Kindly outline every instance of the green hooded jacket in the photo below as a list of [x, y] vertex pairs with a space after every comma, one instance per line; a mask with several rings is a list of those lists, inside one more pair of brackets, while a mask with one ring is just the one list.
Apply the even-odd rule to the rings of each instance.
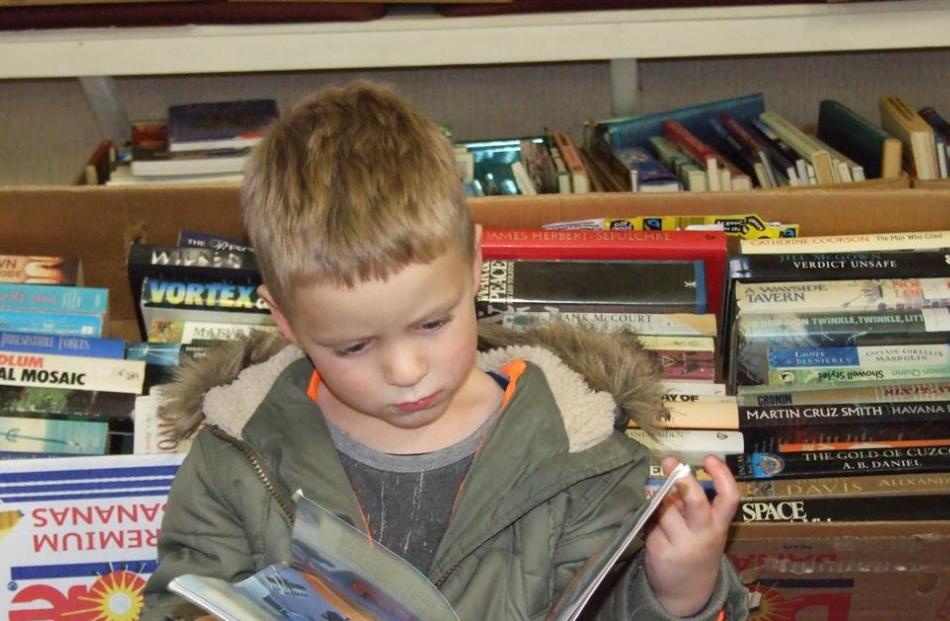
[[[661, 408], [660, 384], [652, 359], [627, 339], [554, 325], [525, 334], [484, 328], [482, 344], [494, 347], [479, 354], [478, 366], [497, 370], [513, 359], [527, 363], [507, 404], [472, 463], [446, 531], [428, 574], [464, 621], [543, 620], [578, 568], [614, 531], [621, 520], [644, 505], [644, 485], [650, 458], [647, 450], [615, 429], [630, 416], [645, 426]], [[292, 493], [297, 489], [352, 524], [362, 525], [358, 504], [319, 409], [306, 393], [313, 367], [299, 349], [271, 336], [260, 336], [228, 347], [185, 369], [178, 383], [172, 386], [164, 412], [182, 438], [202, 426], [171, 488], [158, 546], [160, 563], [147, 585], [143, 620], [190, 618], [200, 613], [164, 591], [170, 579], [187, 572], [237, 581], [270, 564], [288, 559], [293, 517]], [[636, 548], [584, 613], [587, 619], [671, 620], [649, 587]], [[747, 618], [747, 593], [724, 557], [717, 587], [705, 609], [689, 619], [712, 620], [724, 609], [728, 620]]]

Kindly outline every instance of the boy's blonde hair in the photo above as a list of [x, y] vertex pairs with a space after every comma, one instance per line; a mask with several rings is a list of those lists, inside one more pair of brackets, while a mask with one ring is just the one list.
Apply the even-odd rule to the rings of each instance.
[[349, 286], [371, 279], [384, 278], [413, 262], [427, 263], [458, 244], [469, 259], [474, 251], [473, 224], [455, 165], [452, 146], [439, 128], [388, 87], [360, 80], [344, 86], [322, 89], [304, 100], [272, 125], [248, 163], [242, 190], [243, 221], [255, 250], [263, 279], [278, 304], [286, 304], [292, 287], [318, 282]]

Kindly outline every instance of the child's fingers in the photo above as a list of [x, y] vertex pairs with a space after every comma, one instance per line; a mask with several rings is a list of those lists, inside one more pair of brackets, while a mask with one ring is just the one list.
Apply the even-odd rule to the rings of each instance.
[[718, 458], [709, 454], [705, 459], [703, 466], [713, 482], [716, 492], [712, 505], [713, 514], [722, 525], [731, 522], [739, 504], [739, 491], [734, 477], [726, 464]]

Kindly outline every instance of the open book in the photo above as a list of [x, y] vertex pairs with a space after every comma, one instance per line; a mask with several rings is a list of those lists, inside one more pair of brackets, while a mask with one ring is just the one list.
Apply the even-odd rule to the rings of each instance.
[[[317, 621], [458, 621], [458, 616], [436, 587], [420, 572], [400, 557], [297, 491], [294, 497], [298, 508], [292, 535], [291, 562], [270, 565], [245, 580], [233, 584], [219, 579], [186, 574], [172, 580], [169, 589], [226, 621], [312, 620]], [[689, 465], [681, 464], [670, 475], [648, 503], [622, 523], [613, 537], [602, 545], [580, 569], [548, 616], [548, 621], [571, 621], [577, 618], [597, 587], [679, 480], [690, 473]]]

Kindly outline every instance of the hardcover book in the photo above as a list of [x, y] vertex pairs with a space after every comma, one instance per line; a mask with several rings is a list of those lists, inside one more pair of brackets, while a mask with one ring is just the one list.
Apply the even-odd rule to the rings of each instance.
[[727, 258], [727, 243], [725, 233], [718, 231], [641, 230], [560, 230], [504, 228], [485, 228], [482, 237], [482, 254], [484, 259], [539, 260], [699, 260], [703, 262], [707, 296], [707, 309], [718, 309], [721, 305]]
[[900, 177], [902, 168], [902, 143], [841, 102], [829, 99], [820, 101], [819, 108], [817, 130], [817, 137], [826, 143], [848, 155], [862, 166], [868, 178], [896, 179]]
[[[289, 560], [271, 565], [235, 585], [218, 579], [188, 574], [172, 579], [169, 589], [226, 621], [312, 619], [349, 619], [353, 621], [458, 621], [458, 615], [437, 588], [420, 572], [407, 562], [319, 505], [309, 500], [299, 491], [294, 494], [297, 506]], [[550, 621], [572, 621], [579, 616], [599, 585], [627, 547], [640, 533], [650, 517], [673, 489], [678, 480], [689, 473], [689, 467], [681, 464], [641, 510], [631, 513], [608, 541], [583, 564], [546, 619]]]
[[703, 261], [512, 261], [491, 260], [483, 262], [481, 284], [475, 300], [478, 317], [483, 318], [506, 312], [529, 310], [592, 310], [606, 312], [683, 312], [705, 313], [706, 304]]
[[34, 256], [24, 255], [0, 255], [0, 282], [57, 285], [81, 286], [84, 280], [81, 261], [74, 257]]
[[168, 132], [169, 150], [173, 152], [196, 151], [215, 149], [231, 149], [252, 147], [262, 139], [264, 128], [279, 116], [276, 100], [271, 99], [256, 99], [202, 103], [194, 103], [171, 106], [168, 110]]

